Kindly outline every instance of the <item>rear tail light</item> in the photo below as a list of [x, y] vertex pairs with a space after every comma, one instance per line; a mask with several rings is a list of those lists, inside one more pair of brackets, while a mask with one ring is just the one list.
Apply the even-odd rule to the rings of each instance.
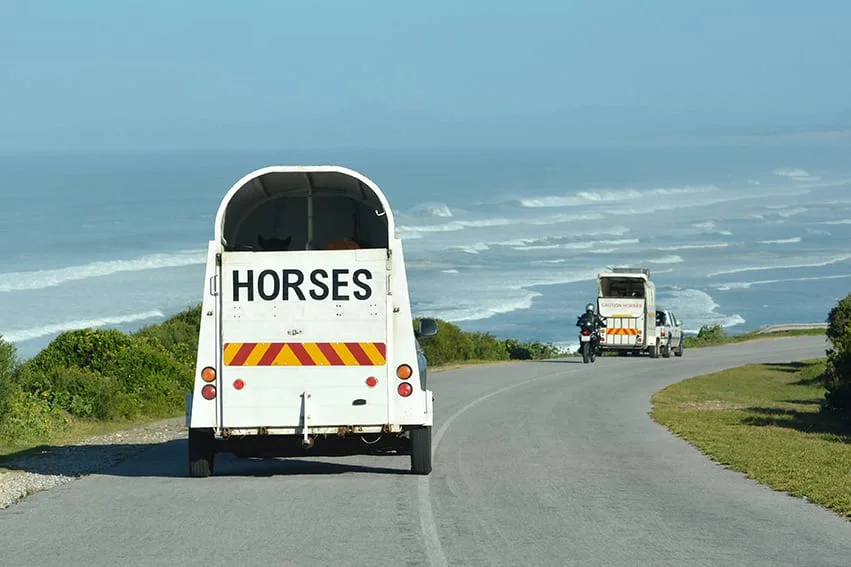
[[406, 364], [401, 364], [403, 365], [398, 366], [396, 371], [397, 377], [403, 380], [406, 380], [410, 378], [412, 374], [412, 370], [410, 366]]
[[409, 382], [404, 382], [399, 384], [398, 391], [399, 395], [403, 397], [407, 397], [411, 395], [413, 391], [413, 388]]
[[665, 337], [665, 331], [663, 328], [661, 331], [661, 336], [664, 337]]
[[207, 400], [213, 400], [216, 396], [216, 387], [210, 384], [207, 384], [202, 388], [201, 393], [203, 397]]
[[590, 335], [590, 331], [586, 330], [584, 330], [580, 333], [583, 335]]
[[209, 383], [214, 381], [216, 378], [216, 372], [214, 368], [208, 366], [203, 369], [201, 373], [202, 380]]

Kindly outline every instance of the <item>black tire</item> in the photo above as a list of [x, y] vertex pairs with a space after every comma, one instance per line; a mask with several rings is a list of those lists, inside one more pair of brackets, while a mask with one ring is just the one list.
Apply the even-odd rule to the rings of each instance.
[[658, 345], [654, 346], [653, 346], [649, 348], [650, 357], [655, 359], [659, 357], [659, 354]]
[[213, 431], [205, 429], [190, 429], [188, 439], [188, 450], [189, 472], [190, 477], [199, 478], [208, 477], [213, 475], [215, 450]]
[[590, 344], [587, 342], [584, 343], [583, 342], [581, 348], [583, 363], [588, 363], [590, 360]]
[[671, 354], [671, 350], [670, 345], [669, 345], [662, 348], [662, 356], [665, 358], [670, 358]]
[[419, 475], [428, 475], [432, 470], [432, 426], [425, 426], [410, 431], [411, 449], [411, 473]]
[[681, 341], [674, 353], [676, 357], [682, 357], [683, 355], [683, 346], [682, 339]]

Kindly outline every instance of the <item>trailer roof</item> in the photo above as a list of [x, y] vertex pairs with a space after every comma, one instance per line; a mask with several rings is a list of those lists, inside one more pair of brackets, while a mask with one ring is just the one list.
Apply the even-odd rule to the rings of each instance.
[[377, 184], [363, 174], [345, 167], [333, 165], [316, 165], [314, 166], [271, 166], [258, 169], [247, 174], [240, 179], [230, 188], [221, 201], [215, 220], [215, 239], [224, 244], [225, 224], [229, 216], [229, 209], [241, 207], [242, 193], [253, 194], [285, 193], [295, 196], [304, 196], [311, 194], [315, 196], [332, 195], [340, 195], [374, 205], [377, 213], [385, 217], [389, 234], [395, 235], [395, 226], [392, 212], [386, 197]]

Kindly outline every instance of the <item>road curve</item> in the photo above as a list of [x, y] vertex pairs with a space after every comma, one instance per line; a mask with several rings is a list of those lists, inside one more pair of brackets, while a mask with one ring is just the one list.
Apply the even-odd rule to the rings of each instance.
[[436, 413], [434, 471], [428, 478], [408, 475], [408, 457], [357, 457], [337, 459], [243, 460], [220, 455], [214, 478], [186, 479], [185, 440], [166, 443], [112, 469], [32, 496], [0, 513], [0, 565], [311, 565], [820, 565], [847, 565], [851, 554], [851, 523], [806, 501], [776, 493], [716, 464], [648, 418], [650, 394], [666, 385], [695, 375], [752, 362], [781, 362], [823, 356], [824, 337], [792, 337], [687, 351], [682, 359], [605, 358], [587, 366], [574, 359], [476, 367], [432, 375]]

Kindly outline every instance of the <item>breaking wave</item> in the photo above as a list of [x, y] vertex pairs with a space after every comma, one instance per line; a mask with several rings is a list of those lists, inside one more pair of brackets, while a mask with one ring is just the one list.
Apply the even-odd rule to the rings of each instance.
[[82, 320], [77, 320], [6, 332], [2, 333], [4, 339], [10, 342], [15, 343], [61, 333], [66, 331], [89, 328], [94, 328], [131, 323], [152, 319], [166, 317], [163, 313], [157, 310], [153, 310], [139, 313]]
[[586, 205], [595, 203], [634, 200], [654, 196], [669, 196], [711, 192], [717, 190], [717, 186], [690, 186], [670, 188], [658, 188], [646, 190], [627, 189], [623, 190], [585, 191], [579, 192], [574, 195], [560, 196], [546, 196], [533, 198], [519, 199], [521, 206], [528, 208], [560, 208]]
[[846, 254], [831, 258], [818, 262], [790, 264], [780, 264], [772, 266], [751, 266], [713, 272], [706, 274], [706, 277], [714, 277], [720, 275], [756, 271], [767, 271], [816, 267], [821, 267], [833, 264], [844, 262], [851, 259], [851, 255]]
[[206, 261], [205, 250], [195, 250], [164, 254], [152, 254], [129, 260], [121, 260], [94, 262], [82, 265], [46, 270], [15, 272], [0, 274], [0, 292], [35, 290], [58, 286], [67, 282], [82, 280], [92, 278], [109, 276], [118, 273], [139, 271], [204, 264]]

